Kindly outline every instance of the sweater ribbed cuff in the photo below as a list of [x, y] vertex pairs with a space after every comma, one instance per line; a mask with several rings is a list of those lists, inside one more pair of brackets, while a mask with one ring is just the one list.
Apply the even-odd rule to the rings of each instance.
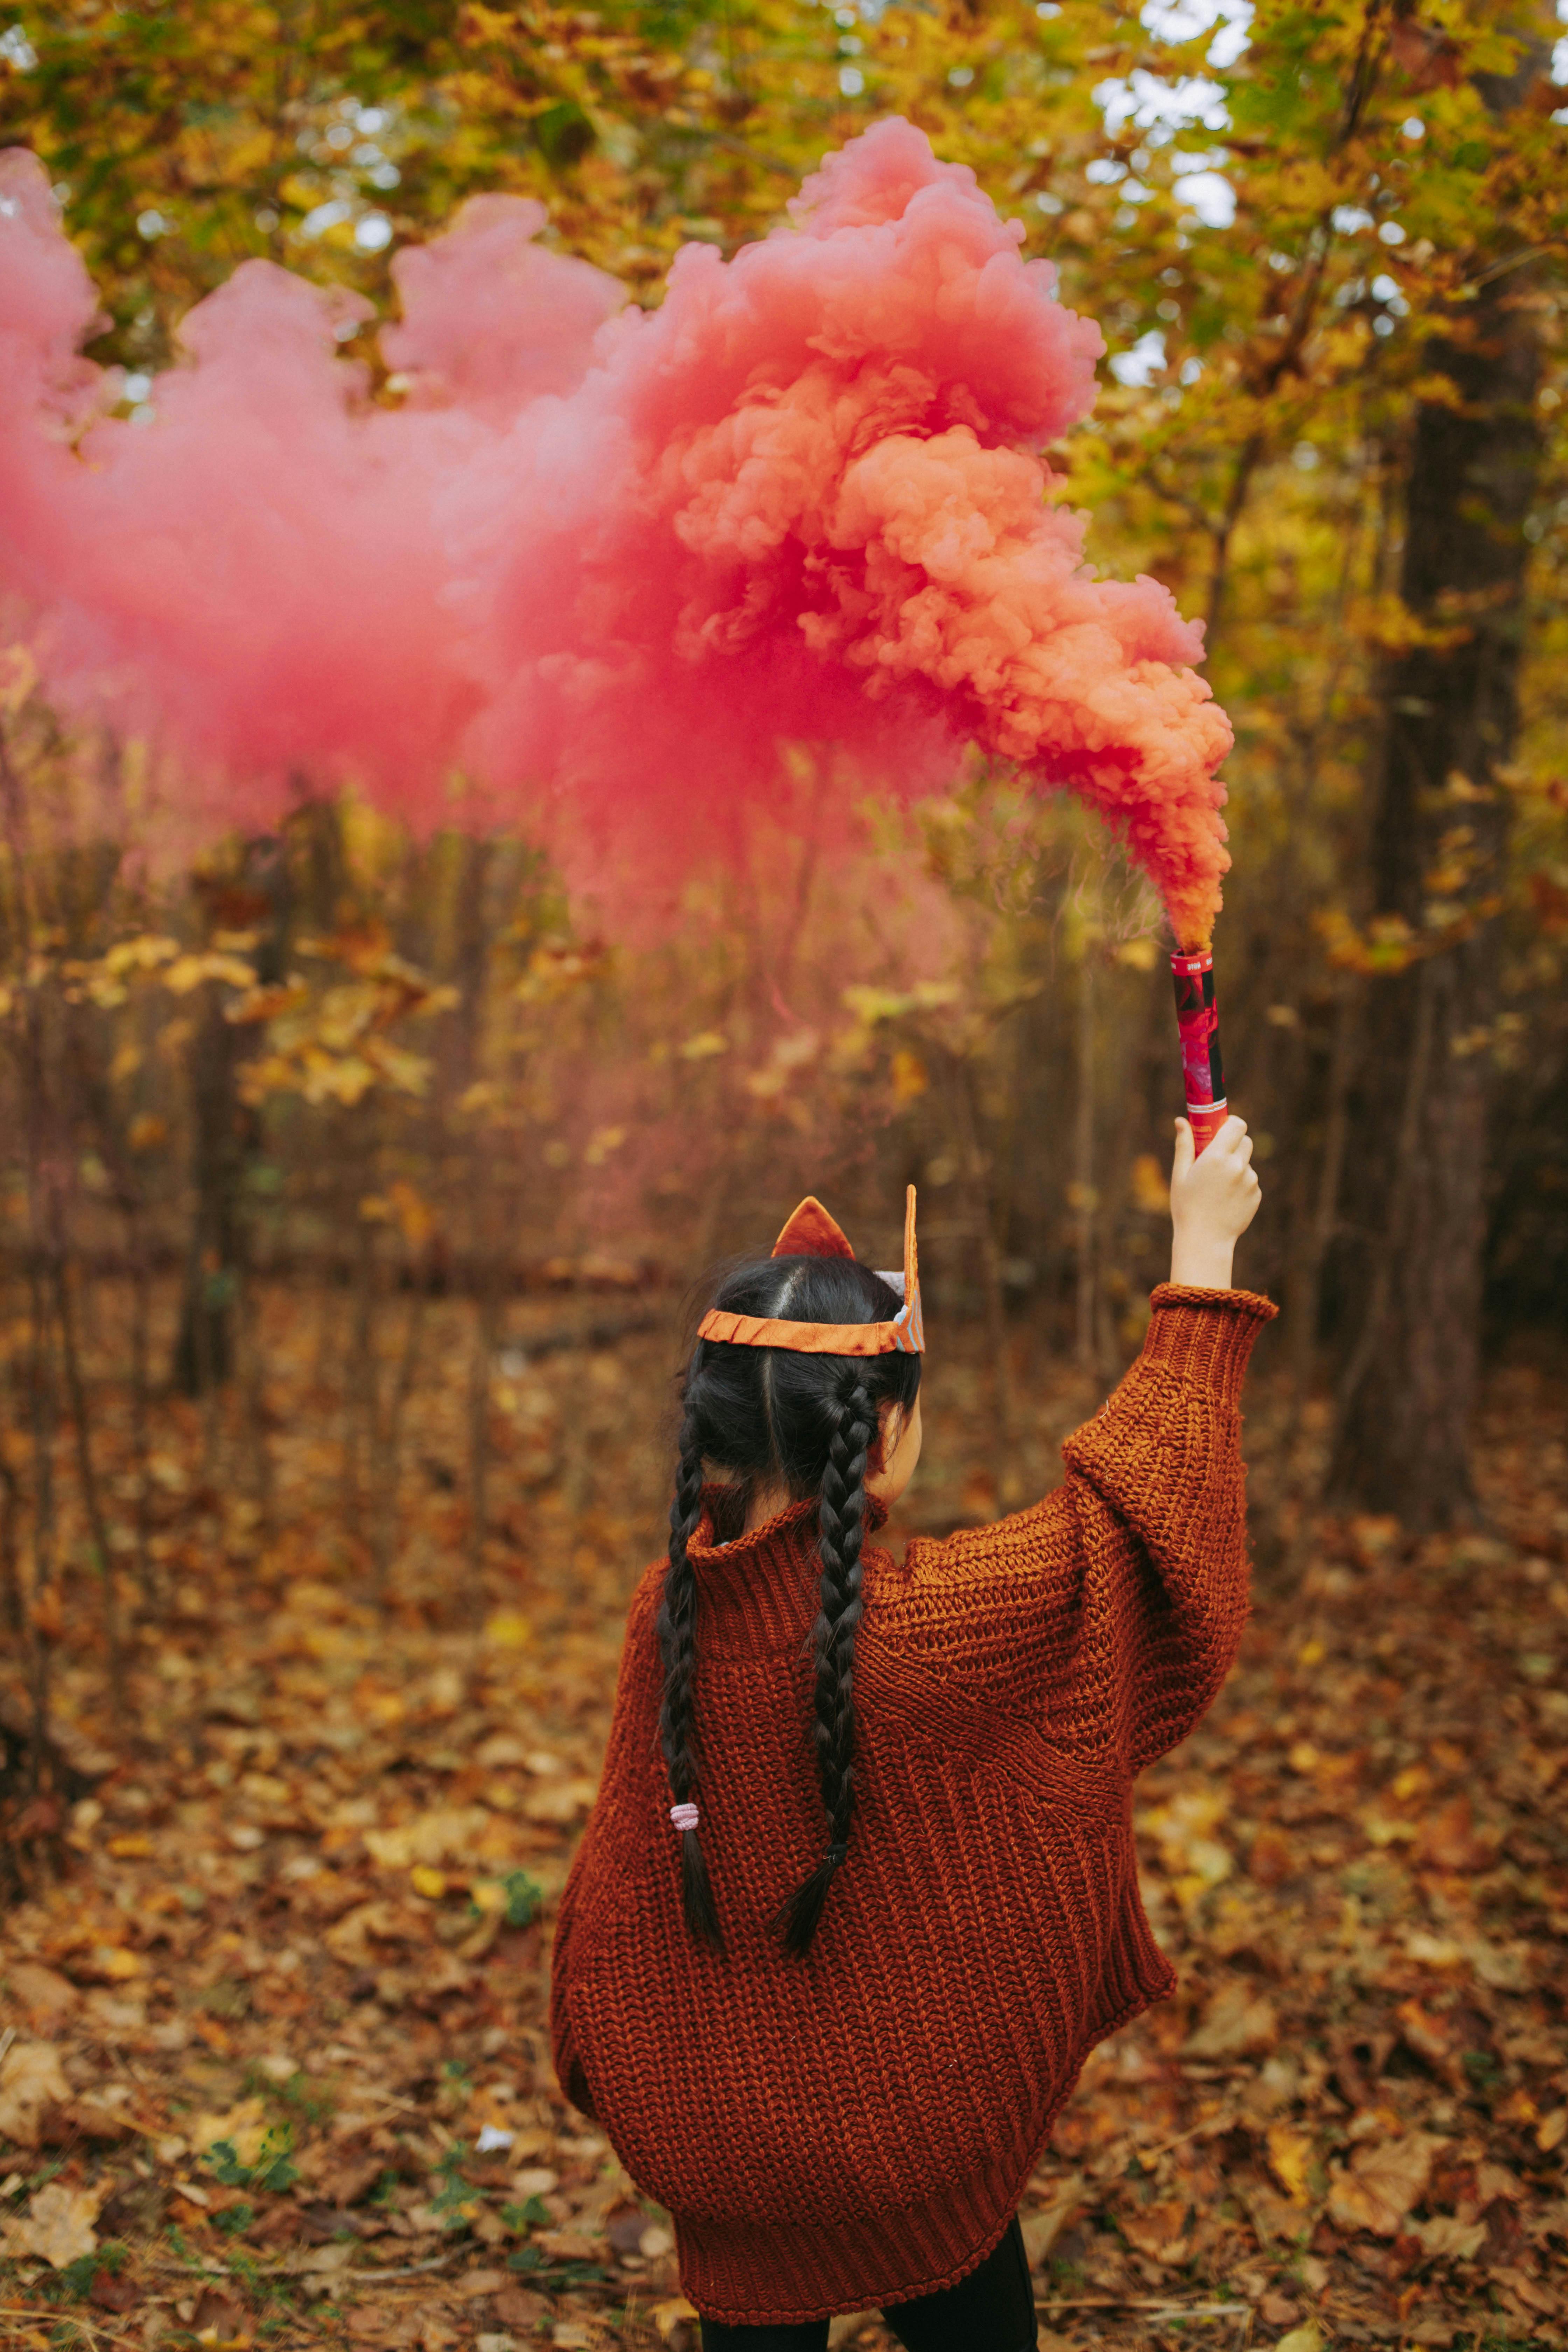
[[1168, 1283], [1158, 1286], [1151, 1295], [1152, 1316], [1142, 1350], [1145, 1360], [1160, 1365], [1184, 1383], [1203, 1387], [1225, 1403], [1238, 1405], [1249, 1356], [1259, 1331], [1279, 1313], [1276, 1304], [1262, 1295], [1241, 1290], [1200, 1289]]

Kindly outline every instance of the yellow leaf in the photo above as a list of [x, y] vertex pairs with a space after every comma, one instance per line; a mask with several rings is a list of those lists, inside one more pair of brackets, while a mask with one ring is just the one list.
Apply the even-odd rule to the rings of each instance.
[[1279, 2339], [1274, 2352], [1323, 2352], [1323, 2337], [1316, 2323], [1309, 2320]]
[[517, 1612], [502, 1611], [492, 1613], [484, 1623], [484, 1640], [489, 1646], [507, 1650], [519, 1650], [530, 1646], [533, 1638], [532, 1627], [528, 1620]]
[[387, 1197], [390, 1210], [405, 1241], [411, 1248], [420, 1248], [435, 1231], [437, 1221], [435, 1212], [412, 1185], [399, 1178], [389, 1186]]
[[1268, 2126], [1267, 2140], [1269, 2166], [1279, 2184], [1297, 2203], [1307, 2203], [1310, 2199], [1308, 2175], [1313, 2150], [1310, 2136], [1281, 2123]]
[[91, 1967], [99, 1980], [108, 1982], [128, 1981], [146, 1973], [146, 1965], [142, 1956], [122, 1947], [99, 1945], [91, 1953]]
[[191, 2147], [201, 2155], [223, 2141], [233, 2146], [238, 2164], [252, 2165], [258, 2161], [268, 2128], [263, 2097], [255, 2095], [226, 2110], [199, 2116], [188, 2128]]
[[121, 941], [108, 950], [103, 960], [105, 970], [117, 976], [130, 970], [151, 970], [177, 957], [179, 950], [177, 940], [165, 935], [142, 933], [128, 940]]
[[696, 1033], [685, 1040], [678, 1049], [682, 1057], [693, 1061], [721, 1055], [729, 1050], [729, 1040], [723, 1032], [710, 1029]]
[[1539, 2124], [1535, 2136], [1537, 2147], [1543, 2152], [1550, 2153], [1559, 2147], [1568, 2134], [1568, 2107], [1558, 2107], [1546, 2115]]
[[900, 1107], [917, 1098], [928, 1089], [929, 1080], [926, 1066], [918, 1055], [900, 1047], [891, 1057], [889, 1070], [895, 1103]]
[[1131, 1183], [1134, 1205], [1142, 1213], [1162, 1216], [1169, 1213], [1169, 1186], [1159, 1162], [1152, 1154], [1142, 1154], [1134, 1160], [1131, 1172]]
[[695, 2307], [682, 2296], [676, 2296], [656, 2303], [651, 2306], [650, 2315], [662, 2340], [668, 2341], [677, 2326], [683, 2322], [700, 2322], [700, 2315]]
[[417, 1864], [410, 1872], [410, 1883], [415, 1892], [426, 1899], [435, 1901], [444, 1897], [447, 1890], [447, 1879], [443, 1872], [428, 1865]]

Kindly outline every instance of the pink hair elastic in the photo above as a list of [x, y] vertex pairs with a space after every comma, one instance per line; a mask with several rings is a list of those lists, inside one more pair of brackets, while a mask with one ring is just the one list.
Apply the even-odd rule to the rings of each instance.
[[670, 1809], [670, 1819], [678, 1830], [682, 1832], [697, 1827], [699, 1817], [699, 1808], [695, 1802], [683, 1802], [676, 1805]]

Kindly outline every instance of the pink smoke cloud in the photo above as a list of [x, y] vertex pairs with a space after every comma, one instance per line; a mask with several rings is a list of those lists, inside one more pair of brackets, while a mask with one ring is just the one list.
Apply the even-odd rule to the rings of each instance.
[[94, 416], [117, 390], [77, 355], [96, 304], [31, 155], [0, 155], [0, 589], [27, 618], [53, 690], [177, 745], [205, 822], [266, 824], [300, 791], [351, 781], [416, 825], [509, 817], [547, 829], [577, 876], [618, 891], [667, 889], [695, 859], [736, 852], [756, 811], [795, 814], [780, 745], [826, 747], [837, 774], [906, 799], [949, 781], [970, 746], [1018, 762], [1041, 789], [1070, 788], [1100, 810], [1158, 884], [1184, 944], [1206, 940], [1227, 864], [1217, 770], [1232, 733], [1194, 665], [1203, 636], [1156, 581], [1096, 581], [1082, 560], [1087, 519], [1064, 508], [1041, 449], [1089, 411], [1100, 332], [1057, 301], [1051, 265], [1028, 259], [967, 168], [942, 164], [912, 125], [886, 121], [828, 158], [789, 206], [790, 222], [727, 260], [700, 244], [678, 254], [662, 306], [643, 313], [606, 275], [538, 245], [542, 208], [506, 196], [472, 201], [447, 233], [395, 263], [403, 317], [380, 341], [408, 388], [400, 410], [367, 402], [363, 370], [335, 356], [335, 328], [364, 307], [252, 261], [184, 321], [185, 363], [156, 380], [148, 425]]

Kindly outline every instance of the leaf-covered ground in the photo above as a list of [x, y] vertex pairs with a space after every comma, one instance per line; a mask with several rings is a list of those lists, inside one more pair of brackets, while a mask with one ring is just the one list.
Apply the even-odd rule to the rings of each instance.
[[[458, 1317], [435, 1333], [453, 1372], [410, 1436], [397, 1567], [377, 1603], [321, 1383], [331, 1324], [274, 1304], [270, 1504], [246, 1497], [244, 1431], [163, 1408], [152, 1551], [162, 1596], [130, 1677], [138, 1735], [104, 1719], [101, 1664], [85, 1633], [61, 1644], [61, 1712], [118, 1760], [69, 1817], [68, 1873], [41, 1872], [0, 1923], [0, 2343], [129, 2345], [696, 2346], [666, 2222], [557, 2092], [543, 2028], [555, 1901], [596, 1783], [628, 1591], [659, 1541], [666, 1466], [652, 1428], [669, 1364], [660, 1339], [501, 1362], [483, 1591], [468, 1581], [460, 1470], [466, 1391]], [[1258, 1601], [1240, 1664], [1200, 1733], [1138, 1785], [1145, 1900], [1182, 1991], [1095, 2053], [1024, 2202], [1044, 2344], [1498, 2347], [1568, 2345], [1568, 2032], [1565, 2028], [1568, 1487], [1560, 1382], [1522, 1366], [1495, 1377], [1480, 1450], [1490, 1533], [1413, 1546], [1392, 1523], [1310, 1524], [1290, 1501], [1314, 1429], [1287, 1448], [1285, 1402], [1262, 1377], [1248, 1402]], [[988, 1513], [992, 1414], [973, 1345], [931, 1363], [928, 1454], [903, 1531]], [[1057, 1442], [1099, 1400], [1039, 1360], [1020, 1360], [1019, 1472], [1038, 1489], [1058, 1475]], [[110, 1402], [99, 1437], [107, 1492], [125, 1506], [128, 1425]], [[874, 2314], [836, 2320], [831, 2341], [882, 2351], [895, 2342]]]

